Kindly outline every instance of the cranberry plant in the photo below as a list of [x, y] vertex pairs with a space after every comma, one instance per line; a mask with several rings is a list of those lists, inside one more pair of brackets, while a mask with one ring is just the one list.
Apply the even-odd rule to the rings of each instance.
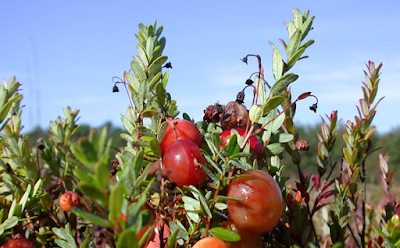
[[[307, 91], [297, 96], [292, 96], [290, 86], [300, 77], [293, 72], [296, 63], [306, 58], [305, 52], [315, 41], [307, 38], [315, 17], [295, 8], [292, 20], [285, 24], [289, 37], [287, 41], [280, 39], [281, 51], [272, 41], [272, 73], [265, 73], [260, 55], [250, 54], [243, 57], [242, 61], [256, 68], [230, 103], [205, 106], [203, 121], [196, 122], [185, 112], [180, 120], [177, 103], [167, 91], [170, 63], [163, 53], [167, 40], [161, 36], [163, 26], [139, 24], [137, 51], [129, 70], [124, 72], [122, 78], [114, 77], [113, 93], [119, 92], [122, 87], [126, 93], [129, 105], [121, 121], [127, 132], [121, 134], [127, 146], [119, 148], [115, 158], [110, 157], [111, 141], [107, 139], [107, 129], [92, 130], [89, 137], [73, 138], [79, 129], [77, 123], [79, 111], [64, 108], [64, 116], [50, 122], [50, 136], [39, 140], [36, 147], [29, 147], [26, 136], [22, 134], [20, 85], [14, 77], [2, 84], [0, 95], [1, 154], [0, 159], [0, 243], [5, 247], [22, 247], [19, 242], [30, 247], [230, 247], [397, 247], [400, 243], [399, 205], [392, 190], [392, 172], [388, 168], [388, 154], [379, 154], [385, 200], [380, 206], [370, 206], [367, 202], [366, 172], [365, 161], [370, 156], [378, 156], [371, 148], [371, 136], [375, 129], [372, 122], [379, 101], [375, 101], [378, 89], [381, 65], [368, 62], [357, 115], [354, 122], [348, 121], [345, 125], [343, 156], [342, 161], [332, 161], [331, 157], [339, 126], [337, 110], [322, 119], [321, 129], [316, 160], [318, 174], [312, 175], [302, 169], [301, 155], [309, 149], [308, 142], [297, 135], [295, 122], [296, 102], [309, 98], [316, 100], [310, 109], [316, 113], [318, 98]], [[287, 166], [296, 167], [297, 176], [291, 180], [284, 174]], [[283, 164], [283, 157], [291, 157], [291, 164]], [[249, 109], [243, 104], [245, 100], [252, 103]]]

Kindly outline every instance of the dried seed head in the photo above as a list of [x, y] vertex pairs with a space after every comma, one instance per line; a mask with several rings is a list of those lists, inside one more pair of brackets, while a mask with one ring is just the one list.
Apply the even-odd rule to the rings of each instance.
[[296, 146], [296, 150], [301, 151], [305, 151], [309, 150], [309, 146], [310, 146], [308, 142], [305, 140], [297, 140], [295, 146]]
[[236, 98], [236, 102], [240, 103], [241, 105], [244, 101], [245, 95], [246, 94], [242, 91], [238, 93]]

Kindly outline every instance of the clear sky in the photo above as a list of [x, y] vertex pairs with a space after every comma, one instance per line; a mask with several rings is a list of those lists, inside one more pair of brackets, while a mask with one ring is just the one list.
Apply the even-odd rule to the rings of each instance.
[[249, 53], [261, 55], [267, 81], [273, 83], [271, 65], [272, 48], [267, 41], [272, 41], [283, 51], [278, 41], [279, 37], [288, 40], [284, 22], [292, 19], [292, 8], [310, 9], [310, 15], [315, 15], [314, 30], [308, 35], [316, 41], [305, 53], [310, 57], [297, 63], [292, 72], [301, 76], [291, 85], [294, 96], [310, 91], [320, 99], [317, 115], [307, 109], [314, 101], [306, 99], [298, 104], [295, 121], [304, 124], [314, 124], [320, 122], [320, 116], [337, 109], [342, 122], [353, 118], [357, 111], [355, 107], [362, 95], [361, 84], [364, 79], [363, 71], [368, 60], [383, 64], [378, 98], [385, 96], [379, 107], [374, 121], [381, 133], [399, 127], [400, 53], [399, 47], [400, 33], [398, 26], [400, 22], [399, 1], [349, 1], [345, 0], [317, 1], [257, 1], [253, 0], [215, 1], [153, 1], [122, 1], [34, 0], [0, 0], [0, 79], [8, 79], [14, 74], [23, 85], [24, 103], [23, 123], [27, 132], [38, 125], [47, 128], [50, 120], [55, 120], [66, 106], [81, 110], [79, 123], [99, 126], [108, 120], [119, 127], [121, 114], [125, 114], [129, 102], [124, 92], [112, 93], [112, 76], [123, 76], [123, 71], [129, 70], [132, 56], [137, 54], [135, 33], [139, 32], [137, 23], [152, 24], [156, 19], [164, 28], [163, 36], [167, 39], [165, 52], [173, 66], [167, 89], [178, 102], [179, 109], [197, 120], [201, 120], [204, 108], [218, 101], [223, 104], [234, 99], [251, 73], [257, 71], [257, 62], [251, 59], [247, 66], [239, 60]]

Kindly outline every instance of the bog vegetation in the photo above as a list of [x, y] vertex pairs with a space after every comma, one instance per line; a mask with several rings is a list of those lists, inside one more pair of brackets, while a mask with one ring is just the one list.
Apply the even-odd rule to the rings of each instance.
[[[127, 91], [127, 110], [121, 119], [124, 129], [113, 128], [109, 123], [98, 129], [77, 125], [79, 111], [65, 107], [63, 116], [51, 121], [48, 131], [38, 130], [28, 135], [22, 134], [20, 84], [14, 77], [0, 86], [0, 171], [0, 244], [4, 247], [192, 247], [196, 248], [209, 247], [400, 247], [399, 205], [393, 186], [393, 172], [388, 165], [390, 151], [393, 165], [399, 162], [398, 153], [395, 149], [398, 130], [391, 134], [377, 134], [373, 122], [380, 99], [376, 99], [382, 66], [369, 61], [366, 65], [359, 104], [355, 110], [355, 120], [339, 121], [340, 113], [334, 110], [322, 117], [321, 125], [310, 128], [296, 125], [296, 103], [307, 98], [316, 100], [309, 110], [317, 112], [318, 98], [306, 89], [299, 96], [291, 95], [290, 87], [300, 77], [293, 72], [296, 64], [307, 58], [306, 52], [315, 41], [307, 38], [315, 18], [308, 13], [293, 9], [293, 20], [285, 23], [289, 39], [279, 39], [280, 46], [270, 42], [272, 49], [272, 69], [265, 70], [258, 54], [244, 54], [242, 66], [253, 66], [255, 72], [243, 81], [243, 88], [227, 103], [217, 103], [204, 106], [204, 118], [196, 122], [190, 118], [190, 112], [180, 115], [177, 103], [168, 91], [171, 64], [163, 53], [167, 41], [162, 35], [163, 26], [139, 24], [136, 51], [129, 70], [114, 78], [112, 92]], [[370, 200], [371, 191], [367, 184], [380, 185], [380, 200]], [[248, 109], [243, 105], [244, 98], [253, 105]], [[273, 82], [267, 82], [264, 75], [272, 74]]]

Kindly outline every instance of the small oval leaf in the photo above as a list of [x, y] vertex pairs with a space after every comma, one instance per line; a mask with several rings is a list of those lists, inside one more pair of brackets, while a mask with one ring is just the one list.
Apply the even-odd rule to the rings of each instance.
[[210, 233], [214, 236], [221, 239], [221, 240], [229, 242], [236, 242], [241, 240], [241, 238], [239, 234], [231, 230], [221, 227], [215, 227], [210, 229]]
[[270, 98], [269, 98], [265, 104], [263, 106], [263, 113], [264, 115], [268, 113], [271, 110], [277, 107], [283, 102], [284, 98], [285, 97], [279, 96], [274, 96]]

